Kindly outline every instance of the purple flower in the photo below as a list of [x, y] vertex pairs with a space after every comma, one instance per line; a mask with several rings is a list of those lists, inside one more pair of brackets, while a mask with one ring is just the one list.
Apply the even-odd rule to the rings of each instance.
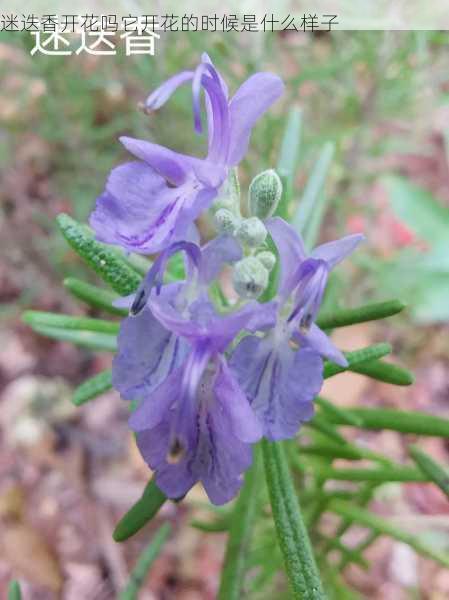
[[246, 153], [252, 128], [258, 119], [281, 94], [284, 86], [280, 78], [271, 73], [258, 73], [250, 77], [237, 91], [230, 101], [226, 85], [207, 55], [203, 54], [200, 64], [194, 71], [184, 71], [170, 78], [150, 95], [145, 104], [147, 110], [155, 110], [161, 107], [178, 87], [188, 82], [192, 83], [195, 130], [201, 132], [200, 95], [204, 89], [208, 127], [208, 152], [206, 158], [201, 159], [177, 153], [169, 149], [144, 140], [122, 137], [121, 142], [138, 160], [116, 167], [109, 175], [104, 192], [97, 199], [96, 207], [89, 219], [98, 239], [104, 242], [119, 245], [127, 250], [147, 254], [156, 253], [177, 241], [185, 238], [190, 225], [212, 202], [227, 177], [230, 168], [238, 163]]
[[[236, 494], [242, 482], [242, 473], [251, 465], [251, 444], [261, 437], [261, 427], [225, 358], [225, 349], [242, 329], [254, 330], [259, 327], [272, 325], [274, 321], [273, 305], [248, 304], [237, 312], [227, 315], [219, 315], [207, 297], [206, 286], [216, 277], [224, 263], [238, 260], [241, 256], [241, 249], [235, 240], [227, 236], [213, 240], [202, 249], [190, 242], [179, 242], [159, 256], [133, 299], [129, 299], [132, 315], [124, 320], [119, 337], [119, 350], [113, 366], [113, 381], [124, 397], [139, 399], [139, 405], [130, 418], [130, 425], [137, 433], [138, 446], [145, 460], [156, 473], [157, 484], [170, 498], [182, 497], [197, 481], [201, 481], [211, 501], [216, 504], [225, 503]], [[170, 255], [181, 249], [187, 254], [187, 281], [167, 286], [162, 285], [163, 269]]]
[[[262, 337], [251, 335], [243, 338], [232, 354], [230, 365], [261, 423], [266, 437], [273, 440], [285, 439], [294, 436], [302, 422], [309, 420], [313, 414], [313, 399], [320, 390], [322, 383], [322, 356], [344, 366], [348, 365], [345, 357], [334, 345], [328, 337], [314, 322], [322, 300], [329, 273], [340, 261], [353, 251], [362, 239], [363, 235], [354, 235], [316, 247], [307, 258], [302, 240], [292, 227], [276, 216], [265, 222], [278, 249], [281, 266], [277, 298], [278, 315], [276, 325]], [[292, 348], [292, 341], [297, 348]]]

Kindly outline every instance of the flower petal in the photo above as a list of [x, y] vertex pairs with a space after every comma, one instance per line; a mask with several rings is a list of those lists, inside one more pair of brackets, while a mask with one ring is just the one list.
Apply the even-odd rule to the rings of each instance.
[[182, 379], [184, 372], [181, 366], [172, 372], [133, 412], [128, 422], [131, 429], [138, 432], [153, 428], [166, 419], [170, 408], [177, 399], [182, 386]]
[[145, 162], [163, 177], [175, 185], [179, 185], [185, 182], [188, 173], [191, 169], [191, 157], [180, 154], [162, 146], [143, 140], [123, 136], [119, 138], [124, 147], [132, 154]]
[[300, 343], [308, 346], [314, 350], [322, 356], [343, 367], [347, 367], [348, 363], [343, 353], [335, 346], [331, 340], [317, 325], [313, 323], [306, 335], [298, 331], [294, 333], [294, 339]]
[[352, 235], [346, 236], [338, 240], [323, 244], [315, 248], [311, 253], [311, 257], [324, 260], [328, 263], [331, 269], [333, 268], [356, 249], [356, 248], [366, 237], [362, 234], [354, 234]]
[[191, 471], [190, 466], [187, 460], [183, 460], [178, 464], [169, 464], [166, 459], [169, 449], [171, 430], [171, 422], [168, 414], [166, 419], [150, 430], [141, 431], [137, 435], [137, 445], [144, 459], [151, 469], [156, 471], [156, 482], [158, 486], [169, 498], [176, 499], [184, 496], [198, 480], [195, 474]]
[[307, 348], [293, 351], [287, 341], [274, 348], [270, 338], [261, 339], [254, 336], [248, 336], [241, 341], [235, 350], [230, 361], [231, 370], [235, 373], [240, 384], [250, 400], [252, 408], [258, 417], [263, 427], [265, 436], [272, 441], [294, 437], [302, 422], [309, 420], [313, 414], [313, 399], [322, 386], [322, 361], [318, 354]]
[[203, 283], [208, 283], [215, 279], [220, 273], [225, 264], [236, 262], [242, 258], [242, 250], [240, 245], [232, 236], [224, 235], [213, 239], [203, 246], [202, 251], [202, 256], [200, 270], [200, 278]]
[[267, 220], [265, 223], [275, 243], [280, 256], [280, 279], [278, 289], [278, 294], [282, 299], [286, 299], [297, 283], [293, 276], [297, 273], [297, 268], [306, 257], [304, 246], [302, 239], [293, 228], [293, 227], [279, 217], [274, 217]]
[[118, 390], [122, 397], [127, 400], [144, 400], [182, 361], [186, 352], [186, 343], [164, 328], [148, 309], [144, 309], [138, 316], [125, 318], [121, 324], [118, 339], [118, 351], [113, 360], [112, 381], [114, 388]]
[[[140, 451], [151, 468], [156, 471], [156, 481], [161, 490], [173, 499], [182, 496], [198, 481], [202, 482], [211, 501], [216, 504], [222, 504], [228, 501], [236, 494], [242, 483], [241, 473], [251, 464], [251, 447], [236, 437], [222, 399], [215, 395], [214, 378], [207, 374], [201, 383], [194, 402], [177, 401], [180, 391], [176, 394], [172, 393], [173, 398], [169, 409], [165, 411], [163, 419], [152, 429], [138, 433], [137, 440]], [[174, 462], [167, 461], [173, 436], [181, 441], [184, 451], [179, 460]], [[184, 373], [183, 377], [189, 374], [189, 368]], [[169, 379], [174, 379], [174, 373]], [[251, 435], [246, 430], [245, 435]]]
[[185, 83], [192, 80], [194, 73], [193, 71], [183, 71], [171, 77], [149, 95], [145, 102], [145, 107], [149, 110], [157, 110], [165, 103], [176, 90], [179, 87]]
[[231, 430], [238, 439], [243, 442], [250, 443], [258, 441], [262, 435], [262, 430], [259, 423], [235, 377], [224, 360], [222, 360], [220, 366], [214, 385], [214, 391], [221, 412], [223, 417], [227, 418]]
[[265, 111], [280, 97], [284, 90], [284, 84], [278, 76], [270, 73], [255, 73], [242, 84], [233, 97], [229, 105], [230, 117], [230, 137], [227, 164], [231, 166], [238, 164], [246, 153], [252, 128]]
[[108, 179], [105, 192], [97, 199], [96, 207], [90, 218], [90, 224], [95, 231], [97, 239], [104, 242], [118, 245], [129, 251], [147, 254], [159, 252], [184, 235], [196, 215], [207, 203], [192, 183], [188, 181], [179, 187], [169, 188], [164, 179], [150, 167], [142, 162], [131, 162], [113, 169]]

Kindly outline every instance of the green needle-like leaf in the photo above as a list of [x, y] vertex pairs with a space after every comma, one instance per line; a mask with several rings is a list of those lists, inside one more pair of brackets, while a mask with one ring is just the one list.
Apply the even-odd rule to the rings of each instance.
[[337, 310], [330, 314], [320, 315], [317, 321], [317, 325], [322, 329], [331, 329], [339, 327], [343, 327], [359, 323], [381, 319], [392, 316], [400, 312], [405, 308], [405, 304], [398, 300], [392, 300], [379, 303], [368, 304], [354, 309], [345, 309]]
[[63, 235], [67, 241], [72, 247], [101, 278], [105, 281], [118, 293], [123, 296], [129, 295], [135, 291], [140, 283], [141, 277], [116, 250], [96, 241], [93, 236], [86, 227], [80, 224], [66, 214], [61, 214], [57, 217], [57, 221]]
[[304, 425], [317, 431], [323, 435], [327, 437], [338, 444], [346, 445], [347, 443], [346, 439], [340, 434], [334, 424], [323, 418], [317, 413], [312, 420], [304, 424]]
[[359, 448], [351, 444], [342, 445], [332, 444], [327, 445], [325, 444], [310, 444], [312, 445], [302, 446], [298, 449], [301, 454], [306, 454], [332, 458], [334, 459], [339, 458], [350, 460], [374, 459], [370, 452], [363, 448]]
[[23, 321], [32, 327], [52, 327], [70, 330], [91, 331], [95, 332], [108, 333], [115, 335], [119, 332], [119, 323], [105, 320], [85, 317], [80, 317], [68, 315], [56, 314], [48, 312], [30, 310], [25, 312], [22, 317]]
[[385, 482], [423, 482], [428, 481], [428, 477], [419, 470], [413, 467], [405, 466], [396, 466], [392, 467], [360, 468], [342, 468], [336, 469], [329, 467], [322, 467], [315, 469], [315, 473], [324, 479], [328, 479], [350, 481], [366, 481], [382, 483]]
[[276, 170], [281, 179], [283, 186], [283, 193], [276, 213], [285, 220], [289, 220], [289, 207], [293, 193], [294, 177], [298, 161], [299, 151], [301, 139], [301, 129], [302, 119], [301, 110], [294, 106], [290, 111], [287, 121], [281, 145], [279, 159], [277, 165]]
[[348, 367], [342, 367], [330, 362], [326, 362], [324, 368], [323, 375], [325, 379], [346, 371], [356, 366], [360, 363], [364, 363], [368, 361], [382, 357], [390, 353], [392, 349], [390, 345], [386, 343], [380, 343], [358, 350], [344, 353], [349, 364]]
[[315, 210], [317, 201], [323, 189], [331, 162], [333, 157], [335, 147], [333, 143], [328, 142], [324, 146], [308, 180], [297, 210], [292, 221], [293, 227], [302, 234], [305, 234]]
[[246, 474], [244, 484], [235, 505], [233, 513], [229, 522], [230, 526], [229, 535], [222, 571], [218, 596], [218, 600], [240, 600], [243, 595], [242, 589], [244, 584], [246, 561], [248, 554], [256, 513], [262, 468], [261, 448], [255, 446], [253, 465]]
[[125, 588], [118, 598], [121, 600], [137, 600], [139, 591], [143, 584], [153, 563], [160, 553], [171, 532], [171, 525], [167, 522], [162, 525], [155, 533], [150, 543], [141, 554]]
[[414, 375], [402, 367], [379, 360], [374, 360], [362, 364], [350, 365], [349, 370], [369, 377], [377, 380], [395, 385], [404, 386], [412, 385], [414, 382]]
[[65, 279], [63, 283], [72, 295], [81, 300], [90, 306], [103, 310], [111, 314], [121, 316], [127, 316], [128, 310], [113, 306], [113, 302], [121, 297], [118, 294], [82, 281], [75, 278], [70, 277]]
[[207, 533], [214, 533], [225, 532], [229, 531], [230, 525], [230, 519], [222, 518], [223, 519], [216, 520], [212, 522], [207, 522], [195, 519], [190, 522], [190, 525], [194, 528]]
[[121, 542], [126, 540], [132, 536], [145, 526], [157, 513], [166, 500], [166, 496], [157, 486], [153, 477], [147, 485], [142, 496], [123, 517], [119, 522], [116, 527], [113, 534], [113, 539], [117, 542]]
[[424, 475], [431, 480], [449, 497], [449, 473], [431, 457], [414, 444], [409, 449], [410, 454]]
[[405, 531], [386, 520], [378, 516], [367, 510], [358, 507], [351, 503], [346, 502], [342, 500], [332, 500], [329, 505], [329, 509], [333, 512], [339, 515], [368, 528], [381, 535], [386, 535], [407, 544], [417, 552], [434, 560], [449, 568], [449, 555], [438, 552], [428, 545], [424, 543], [417, 537]]
[[117, 348], [117, 340], [116, 336], [111, 334], [98, 332], [73, 330], [47, 326], [40, 326], [32, 325], [33, 330], [41, 335], [57, 340], [70, 342], [76, 345], [82, 346], [93, 350], [115, 352]]
[[73, 394], [72, 401], [74, 405], [79, 406], [109, 390], [112, 388], [112, 374], [111, 370], [105, 370], [90, 378], [76, 388]]
[[[449, 419], [446, 419], [420, 412], [406, 411], [390, 409], [364, 408], [355, 407], [346, 409], [360, 419], [362, 423], [362, 427], [366, 429], [381, 430], [385, 429], [397, 431], [403, 433], [409, 433], [419, 435], [449, 437]], [[328, 418], [337, 424], [343, 424], [337, 415]]]
[[336, 406], [331, 402], [322, 397], [317, 396], [314, 401], [323, 411], [326, 414], [338, 415], [339, 419], [345, 422], [345, 424], [352, 425], [356, 427], [361, 425], [361, 422], [350, 413], [347, 411]]
[[279, 542], [292, 591], [292, 597], [299, 600], [323, 600], [325, 596], [305, 525], [302, 516], [283, 448], [280, 443], [273, 443], [263, 440], [262, 445], [266, 477], [275, 525]]
[[8, 600], [21, 600], [22, 598], [21, 590], [20, 585], [17, 580], [12, 580], [14, 581], [11, 581], [8, 587]]

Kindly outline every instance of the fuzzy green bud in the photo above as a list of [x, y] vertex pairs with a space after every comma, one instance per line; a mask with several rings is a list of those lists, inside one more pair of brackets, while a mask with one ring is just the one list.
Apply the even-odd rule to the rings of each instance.
[[268, 271], [271, 271], [274, 267], [276, 263], [276, 258], [275, 254], [269, 251], [262, 251], [256, 255], [256, 257]]
[[247, 257], [235, 263], [233, 273], [233, 285], [236, 292], [243, 298], [250, 299], [257, 298], [267, 287], [269, 279], [269, 275], [268, 271], [256, 257]]
[[275, 170], [271, 169], [258, 174], [252, 181], [249, 187], [249, 211], [252, 216], [258, 217], [263, 220], [273, 215], [276, 210], [282, 194], [282, 182]]
[[214, 216], [214, 223], [216, 228], [219, 233], [234, 235], [239, 224], [239, 219], [229, 210], [225, 208], [221, 208], [217, 210]]
[[251, 218], [243, 220], [237, 230], [237, 237], [242, 243], [250, 247], [255, 248], [259, 247], [264, 243], [267, 236], [267, 231], [265, 226], [259, 218], [255, 217], [251, 217]]

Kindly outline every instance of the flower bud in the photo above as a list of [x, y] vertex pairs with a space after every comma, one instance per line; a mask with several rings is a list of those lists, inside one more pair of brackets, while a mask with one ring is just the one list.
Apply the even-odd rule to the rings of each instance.
[[265, 241], [267, 234], [267, 230], [261, 220], [256, 217], [251, 217], [251, 218], [243, 220], [237, 230], [237, 237], [242, 243], [254, 248], [261, 246]]
[[249, 187], [249, 211], [252, 216], [258, 217], [263, 220], [273, 215], [277, 207], [282, 194], [282, 183], [278, 175], [275, 170], [271, 169], [259, 174], [253, 179]]
[[268, 271], [256, 257], [246, 257], [235, 264], [233, 272], [233, 285], [236, 292], [242, 297], [248, 299], [256, 298], [267, 288], [269, 277]]
[[271, 271], [274, 267], [276, 263], [276, 258], [275, 254], [269, 251], [262, 251], [256, 255], [256, 257], [268, 271]]
[[239, 223], [239, 221], [235, 215], [229, 210], [225, 208], [221, 208], [217, 210], [214, 216], [214, 223], [216, 228], [219, 233], [234, 235]]

